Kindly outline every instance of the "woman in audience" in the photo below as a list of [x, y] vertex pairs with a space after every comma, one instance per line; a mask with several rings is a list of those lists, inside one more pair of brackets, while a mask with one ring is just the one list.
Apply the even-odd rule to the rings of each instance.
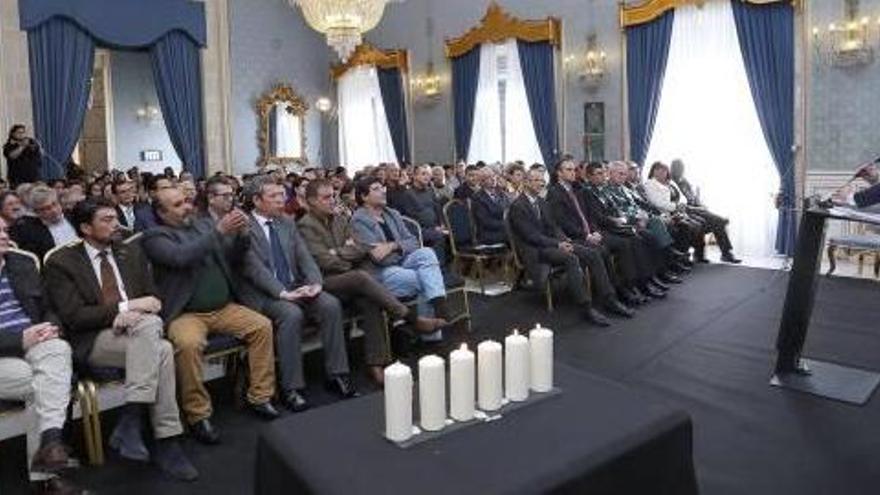
[[[645, 193], [649, 202], [656, 208], [670, 217], [674, 226], [686, 234], [678, 239], [686, 239], [694, 249], [694, 261], [708, 263], [704, 253], [705, 245], [704, 237], [705, 233], [704, 224], [698, 219], [686, 214], [686, 203], [682, 202], [673, 199], [673, 190], [670, 184], [670, 168], [662, 162], [655, 162], [650, 168], [648, 178], [644, 185]], [[689, 246], [680, 246], [686, 251]]]
[[14, 191], [6, 191], [0, 194], [0, 218], [2, 218], [6, 225], [13, 225], [17, 219], [23, 215], [24, 211], [24, 207], [20, 198]]
[[303, 216], [307, 211], [307, 205], [305, 197], [306, 186], [308, 185], [309, 179], [305, 177], [299, 177], [293, 181], [293, 188], [294, 194], [288, 200], [285, 206], [284, 210], [286, 214], [294, 216], [297, 220]]
[[507, 166], [505, 173], [505, 177], [507, 182], [507, 186], [506, 190], [508, 197], [511, 202], [516, 199], [522, 191], [523, 182], [525, 177], [525, 170], [522, 164], [515, 162]]

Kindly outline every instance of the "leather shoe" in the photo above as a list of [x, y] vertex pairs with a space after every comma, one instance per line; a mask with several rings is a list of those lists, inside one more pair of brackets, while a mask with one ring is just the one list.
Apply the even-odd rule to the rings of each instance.
[[213, 445], [220, 443], [220, 437], [219, 433], [212, 424], [209, 419], [206, 418], [198, 421], [190, 425], [190, 433], [195, 439], [204, 444]]
[[603, 315], [598, 311], [593, 308], [588, 308], [584, 313], [584, 318], [590, 323], [595, 326], [600, 327], [606, 327], [610, 326], [610, 321]]
[[44, 445], [35, 453], [31, 463], [31, 471], [39, 473], [55, 473], [68, 467], [69, 459], [67, 451], [64, 445], [59, 441], [52, 441]]
[[727, 252], [722, 253], [721, 257], [721, 261], [728, 262], [726, 263], [738, 264], [742, 263], [742, 260], [735, 257], [732, 252], [729, 251]]
[[86, 492], [72, 482], [59, 477], [55, 477], [50, 479], [39, 481], [35, 481], [31, 482], [31, 493], [42, 495], [79, 495]]
[[616, 299], [612, 299], [606, 303], [604, 307], [608, 313], [627, 318], [632, 318], [636, 312], [633, 309], [626, 306]]
[[197, 480], [199, 476], [198, 472], [181, 448], [180, 444], [176, 438], [169, 438], [159, 440], [154, 451], [154, 462], [161, 471], [174, 480], [190, 482]]
[[674, 274], [670, 273], [661, 273], [656, 277], [658, 281], [664, 284], [682, 284], [682, 279], [678, 276]]
[[643, 289], [646, 294], [650, 297], [656, 299], [660, 299], [665, 298], [667, 294], [663, 291], [655, 287], [648, 283]]
[[630, 289], [621, 289], [619, 297], [622, 303], [629, 306], [635, 306], [643, 304], [645, 302], [643, 298]]
[[248, 406], [253, 413], [262, 419], [269, 421], [276, 419], [281, 415], [269, 400], [261, 403], [249, 403]]
[[357, 391], [349, 375], [345, 374], [333, 375], [325, 384], [325, 387], [330, 391], [345, 399], [357, 397], [360, 395]]
[[306, 400], [305, 397], [295, 390], [291, 390], [282, 400], [282, 404], [289, 410], [295, 413], [301, 412], [309, 409], [310, 405]]
[[116, 451], [122, 458], [133, 461], [145, 462], [149, 461], [150, 456], [143, 439], [141, 428], [141, 416], [133, 413], [135, 407], [140, 407], [140, 404], [126, 404], [126, 412], [122, 416], [113, 431], [109, 440], [110, 447]]

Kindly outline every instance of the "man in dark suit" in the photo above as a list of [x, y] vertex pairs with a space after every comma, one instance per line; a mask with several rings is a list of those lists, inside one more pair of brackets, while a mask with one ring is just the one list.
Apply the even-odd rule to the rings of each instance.
[[121, 228], [129, 233], [134, 232], [136, 220], [136, 184], [132, 181], [126, 180], [123, 175], [122, 178], [115, 180], [112, 184], [111, 189], [115, 197], [117, 217]]
[[564, 266], [567, 285], [570, 295], [577, 305], [583, 309], [585, 319], [598, 326], [606, 326], [610, 324], [606, 317], [593, 308], [591, 294], [586, 290], [584, 278], [589, 276], [583, 269], [574, 244], [567, 240], [554, 221], [549, 207], [541, 195], [545, 187], [544, 171], [539, 170], [530, 170], [525, 181], [523, 193], [512, 204], [508, 213], [512, 231], [515, 237], [520, 256], [531, 279], [540, 286], [542, 279], [546, 279], [544, 266]]
[[471, 198], [471, 204], [476, 230], [476, 235], [478, 243], [487, 245], [507, 243], [507, 236], [504, 226], [503, 214], [510, 205], [507, 194], [501, 186], [500, 179], [494, 171], [485, 167], [482, 172], [482, 183], [480, 188]]
[[19, 218], [10, 230], [10, 237], [17, 243], [19, 248], [32, 252], [42, 261], [45, 254], [55, 246], [59, 246], [78, 239], [73, 226], [64, 215], [56, 191], [50, 187], [40, 185], [33, 188], [30, 194], [30, 204], [37, 217], [25, 216]]
[[469, 199], [476, 193], [479, 187], [481, 169], [476, 165], [468, 165], [465, 169], [465, 182], [456, 188], [454, 194], [454, 199], [464, 200]]
[[357, 393], [349, 375], [349, 368], [342, 323], [343, 317], [341, 304], [337, 298], [323, 290], [321, 273], [294, 222], [283, 215], [284, 189], [269, 176], [261, 175], [249, 180], [244, 189], [245, 202], [253, 206], [248, 224], [250, 248], [247, 253], [243, 271], [245, 282], [242, 292], [242, 300], [248, 306], [266, 315], [273, 321], [275, 329], [276, 355], [279, 363], [279, 384], [284, 405], [296, 413], [309, 407], [302, 394], [305, 384], [302, 364], [301, 337], [306, 318], [317, 320], [324, 353], [328, 388], [345, 398], [355, 397]]
[[167, 334], [175, 349], [175, 363], [184, 414], [194, 436], [200, 441], [210, 444], [219, 443], [219, 435], [211, 421], [212, 409], [210, 398], [202, 380], [202, 355], [209, 333], [225, 333], [241, 339], [247, 347], [250, 383], [247, 394], [249, 408], [263, 419], [275, 419], [279, 414], [271, 402], [275, 389], [274, 357], [271, 321], [258, 313], [237, 303], [239, 285], [235, 270], [240, 268], [251, 242], [247, 234], [248, 216], [239, 210], [233, 210], [214, 224], [208, 219], [195, 219], [193, 204], [186, 201], [181, 190], [173, 188], [157, 191], [154, 203], [162, 225], [145, 231], [142, 244], [147, 256], [152, 262], [155, 277], [163, 304], [160, 314], [168, 324]]
[[52, 254], [47, 261], [45, 272], [47, 290], [53, 307], [59, 314], [74, 347], [77, 361], [85, 366], [123, 368], [125, 372], [125, 388], [126, 406], [110, 438], [110, 445], [125, 459], [147, 462], [151, 457], [140, 432], [144, 418], [149, 418], [156, 441], [152, 459], [162, 471], [174, 479], [189, 481], [197, 479], [198, 473], [180, 447], [177, 438], [183, 432], [177, 402], [173, 350], [171, 344], [163, 338], [163, 323], [157, 314], [161, 308], [146, 261], [136, 244], [128, 245], [113, 242], [119, 227], [114, 205], [104, 198], [92, 198], [76, 205], [71, 216], [83, 241], [63, 247]]
[[171, 189], [174, 185], [169, 178], [163, 175], [155, 175], [149, 177], [146, 181], [145, 185], [147, 189], [148, 197], [148, 202], [144, 203], [137, 203], [135, 206], [135, 216], [134, 231], [141, 232], [158, 225], [154, 204], [158, 193], [163, 190]]

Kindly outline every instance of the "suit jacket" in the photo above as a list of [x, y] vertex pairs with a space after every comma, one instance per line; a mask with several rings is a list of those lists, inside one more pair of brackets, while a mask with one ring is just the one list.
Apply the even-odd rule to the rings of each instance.
[[603, 231], [615, 233], [619, 233], [619, 225], [612, 219], [617, 218], [625, 217], [624, 213], [618, 210], [611, 196], [605, 191], [601, 191], [597, 187], [588, 185], [582, 188], [581, 195], [584, 204], [586, 205], [587, 215], [591, 222]]
[[38, 217], [30, 216], [23, 216], [16, 221], [10, 229], [9, 233], [12, 240], [15, 241], [19, 248], [34, 253], [41, 261], [46, 253], [50, 250], [55, 247], [55, 241], [49, 229]]
[[157, 288], [163, 302], [161, 316], [167, 323], [182, 313], [192, 296], [205, 257], [213, 256], [223, 272], [233, 296], [240, 299], [238, 274], [243, 266], [250, 242], [249, 235], [224, 236], [216, 230], [210, 218], [198, 218], [189, 226], [184, 227], [158, 226], [145, 231], [141, 243], [147, 258], [151, 261]]
[[134, 221], [130, 224], [124, 213], [122, 208], [119, 204], [115, 207], [120, 226], [125, 229], [129, 231], [134, 231], [137, 221], [138, 203], [134, 203], [132, 206], [133, 210]]
[[481, 244], [498, 244], [507, 242], [507, 236], [504, 225], [503, 217], [505, 209], [509, 206], [509, 202], [505, 193], [496, 194], [494, 200], [485, 190], [481, 189], [472, 196], [471, 200], [471, 204], [476, 230], [477, 241]]
[[[560, 183], [556, 182], [548, 188], [547, 200], [553, 220], [562, 231], [566, 237], [580, 241], [585, 241], [587, 235], [572, 199]], [[578, 203], [582, 212], [588, 223], [591, 231], [596, 229], [597, 226], [594, 219], [590, 218], [588, 209], [582, 198], [582, 193], [576, 186], [572, 186], [572, 191], [574, 195], [575, 199]]]
[[454, 194], [454, 199], [458, 199], [462, 200], [471, 199], [477, 191], [473, 189], [466, 183], [463, 183], [455, 189]]
[[400, 247], [400, 252], [393, 253], [381, 260], [371, 260], [381, 266], [391, 266], [400, 263], [403, 257], [421, 247], [418, 239], [407, 227], [401, 215], [396, 210], [386, 207], [383, 212], [383, 218], [394, 239], [386, 239], [381, 226], [365, 208], [360, 208], [352, 215], [351, 226], [356, 241], [367, 249], [378, 243], [396, 241]]
[[346, 244], [347, 239], [354, 239], [348, 217], [334, 215], [327, 223], [312, 213], [308, 213], [297, 222], [299, 229], [311, 253], [314, 257], [321, 271], [327, 275], [340, 274], [358, 267], [364, 262], [369, 260], [369, 249], [360, 244]]
[[[76, 243], [61, 248], [51, 256], [44, 270], [46, 289], [52, 308], [59, 316], [66, 330], [66, 336], [73, 346], [76, 359], [81, 363], [85, 363], [90, 355], [95, 338], [100, 331], [111, 327], [118, 313], [118, 304], [104, 304], [100, 284], [83, 243]], [[148, 263], [137, 244], [114, 243], [111, 248], [127, 298], [132, 299], [150, 295], [157, 295]]]
[[876, 184], [854, 194], [854, 200], [857, 207], [864, 208], [880, 203], [880, 184]]
[[565, 239], [565, 235], [555, 223], [549, 206], [543, 198], [537, 197], [536, 202], [540, 211], [540, 218], [525, 193], [523, 194], [512, 203], [509, 212], [509, 220], [512, 232], [516, 237], [521, 250], [549, 248], [556, 248], [561, 241]]
[[[254, 309], [259, 310], [268, 302], [279, 299], [279, 294], [294, 287], [284, 287], [276, 276], [276, 268], [273, 262], [270, 244], [261, 226], [255, 217], [250, 216], [248, 231], [250, 246], [246, 253], [242, 274], [244, 278], [241, 290], [241, 302]], [[284, 255], [291, 270], [295, 286], [321, 284], [323, 280], [321, 273], [294, 221], [284, 217], [272, 219], [284, 250]]]
[[158, 219], [151, 203], [143, 202], [135, 203], [135, 223], [133, 227], [136, 232], [141, 232], [159, 225]]
[[[60, 321], [51, 310], [42, 287], [40, 275], [32, 259], [26, 256], [13, 252], [7, 252], [4, 256], [4, 271], [9, 280], [13, 293], [24, 311], [34, 324], [48, 321], [60, 325]], [[22, 337], [18, 334], [0, 332], [0, 357], [10, 356], [19, 357], [23, 356]]]

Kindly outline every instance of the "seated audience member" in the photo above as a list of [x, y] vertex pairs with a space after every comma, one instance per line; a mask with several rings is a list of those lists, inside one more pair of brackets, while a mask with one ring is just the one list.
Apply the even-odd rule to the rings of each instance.
[[85, 197], [81, 189], [75, 188], [67, 188], [59, 194], [59, 202], [65, 215], [68, 215], [76, 204], [84, 200]]
[[182, 191], [184, 195], [185, 200], [195, 205], [195, 201], [197, 194], [197, 189], [194, 182], [191, 180], [181, 179], [178, 184]]
[[436, 197], [440, 202], [444, 204], [448, 201], [453, 198], [454, 190], [446, 181], [446, 175], [444, 169], [439, 165], [434, 165], [431, 167], [432, 185]]
[[661, 162], [655, 162], [650, 168], [648, 178], [644, 184], [645, 195], [650, 203], [657, 209], [671, 218], [672, 225], [680, 231], [681, 246], [687, 251], [689, 245], [694, 248], [694, 261], [708, 263], [705, 253], [704, 224], [700, 219], [688, 215], [685, 200], [681, 195], [674, 200], [672, 187], [670, 183], [671, 178], [668, 166]]
[[434, 250], [419, 246], [418, 239], [409, 231], [399, 212], [386, 206], [385, 188], [376, 177], [367, 177], [356, 184], [356, 197], [360, 206], [352, 216], [351, 227], [355, 242], [367, 249], [380, 248], [376, 254], [382, 256], [371, 256], [371, 261], [377, 265], [376, 274], [378, 280], [396, 296], [402, 298], [418, 296], [420, 315], [429, 315], [433, 309], [433, 317], [449, 320], [443, 274]]
[[446, 163], [442, 167], [444, 172], [445, 180], [446, 185], [454, 192], [461, 184], [461, 182], [456, 174], [456, 165]]
[[673, 190], [673, 196], [683, 196], [687, 207], [687, 213], [703, 220], [706, 231], [713, 234], [721, 251], [721, 260], [730, 263], [740, 264], [742, 262], [733, 255], [732, 246], [727, 231], [726, 226], [730, 221], [708, 210], [701, 202], [694, 191], [689, 181], [685, 178], [683, 161], [676, 159], [671, 162], [671, 177], [670, 186]]
[[385, 177], [382, 181], [386, 188], [387, 203], [389, 207], [397, 210], [402, 213], [412, 207], [409, 203], [411, 199], [408, 193], [409, 187], [407, 174], [403, 173], [397, 164], [389, 164], [377, 169], [376, 177]]
[[288, 215], [292, 216], [296, 219], [301, 218], [307, 211], [307, 204], [305, 200], [305, 190], [311, 180], [304, 175], [296, 179], [292, 182], [293, 190], [293, 195], [288, 197], [283, 211]]
[[136, 203], [135, 208], [135, 218], [134, 231], [141, 232], [159, 225], [158, 224], [155, 208], [156, 197], [160, 191], [170, 189], [174, 186], [170, 179], [164, 175], [149, 176], [145, 183], [148, 196], [147, 202], [140, 203]]
[[5, 191], [0, 194], [0, 216], [4, 221], [6, 225], [13, 225], [24, 213], [24, 207], [21, 200], [15, 192], [11, 191]]
[[355, 181], [348, 181], [339, 192], [337, 206], [337, 213], [341, 216], [343, 216], [349, 220], [357, 208], [357, 204], [355, 196]]
[[243, 303], [272, 319], [275, 330], [275, 354], [279, 364], [278, 386], [285, 406], [296, 413], [309, 407], [306, 398], [302, 395], [305, 384], [302, 361], [301, 340], [306, 318], [317, 322], [322, 343], [328, 389], [346, 398], [357, 396], [350, 378], [341, 304], [337, 298], [323, 290], [321, 273], [293, 220], [283, 216], [284, 189], [270, 177], [263, 175], [251, 178], [246, 184], [244, 190], [245, 201], [251, 209], [249, 228], [250, 248], [246, 256], [243, 274], [246, 284], [242, 287], [241, 296]]
[[437, 199], [431, 186], [431, 171], [428, 165], [421, 164], [414, 168], [412, 186], [406, 193], [406, 200], [398, 211], [402, 214], [415, 220], [420, 226], [424, 245], [433, 248], [441, 265], [446, 266], [448, 251], [447, 245], [449, 233], [443, 223], [442, 208], [440, 203]]
[[222, 333], [232, 335], [243, 341], [247, 348], [250, 384], [247, 393], [249, 408], [260, 417], [273, 420], [279, 413], [270, 402], [275, 390], [274, 358], [271, 322], [265, 317], [235, 302], [236, 292], [239, 288], [233, 267], [239, 268], [249, 248], [248, 216], [239, 210], [233, 210], [214, 224], [208, 219], [195, 219], [193, 204], [186, 202], [181, 191], [175, 187], [157, 191], [154, 202], [161, 225], [146, 231], [141, 243], [151, 263], [163, 304], [160, 315], [167, 324], [167, 335], [175, 349], [175, 365], [183, 412], [195, 438], [204, 443], [213, 444], [219, 442], [219, 434], [210, 420], [212, 413], [211, 401], [202, 379], [202, 353], [206, 346], [208, 333]]
[[378, 383], [383, 383], [383, 368], [391, 362], [392, 356], [382, 312], [387, 312], [394, 323], [405, 322], [421, 333], [432, 333], [445, 324], [444, 320], [418, 316], [417, 312], [411, 311], [369, 273], [375, 268], [370, 259], [382, 259], [390, 248], [387, 244], [370, 248], [355, 242], [347, 216], [338, 214], [332, 187], [328, 182], [319, 180], [311, 183], [306, 191], [310, 210], [299, 222], [300, 231], [324, 276], [324, 290], [336, 296], [345, 303], [353, 303], [363, 317], [365, 359], [371, 378]]
[[[638, 280], [634, 251], [631, 244], [626, 240], [607, 235], [601, 231], [595, 221], [591, 224], [579, 185], [576, 181], [576, 166], [573, 160], [562, 160], [555, 169], [557, 181], [550, 186], [546, 200], [553, 220], [566, 239], [572, 244], [574, 252], [584, 266], [591, 279], [593, 291], [601, 301], [605, 310], [613, 314], [630, 318], [633, 314], [633, 310], [621, 303], [615, 289], [616, 285], [621, 296], [630, 302], [640, 302], [641, 294], [631, 292]], [[611, 261], [612, 252], [615, 255], [620, 272], [620, 280], [615, 283], [616, 278]]]
[[595, 325], [604, 327], [610, 325], [606, 317], [593, 308], [591, 294], [586, 290], [585, 278], [590, 276], [583, 271], [573, 243], [567, 240], [559, 228], [554, 222], [550, 209], [542, 195], [546, 183], [543, 170], [530, 170], [527, 174], [522, 194], [512, 203], [509, 212], [509, 220], [512, 232], [515, 237], [519, 256], [522, 260], [529, 278], [540, 288], [547, 279], [550, 266], [564, 266], [566, 284], [571, 298], [583, 311], [584, 318]]
[[230, 185], [225, 177], [217, 176], [213, 176], [207, 182], [205, 192], [206, 201], [205, 210], [203, 216], [209, 217], [214, 224], [227, 214], [232, 211], [234, 207], [235, 197], [232, 186]]
[[505, 173], [505, 178], [507, 183], [506, 190], [507, 195], [511, 202], [517, 198], [521, 194], [526, 173], [525, 169], [521, 163], [516, 162], [507, 166]]
[[136, 217], [135, 213], [136, 201], [136, 183], [123, 179], [113, 182], [113, 192], [116, 197], [116, 208], [117, 216], [120, 227], [129, 232], [134, 232]]
[[89, 184], [88, 188], [88, 192], [87, 196], [91, 198], [92, 197], [103, 197], [104, 189], [104, 185], [103, 181], [99, 180], [94, 180]]
[[24, 402], [30, 416], [34, 418], [27, 426], [26, 439], [29, 473], [35, 493], [80, 493], [80, 490], [55, 475], [68, 467], [68, 450], [62, 442], [62, 432], [70, 399], [72, 366], [70, 345], [60, 338], [60, 327], [57, 318], [49, 309], [49, 304], [44, 298], [39, 271], [30, 258], [11, 251], [6, 221], [0, 218], [0, 400]]
[[511, 204], [505, 188], [502, 184], [499, 175], [489, 168], [482, 170], [482, 181], [480, 189], [471, 197], [471, 205], [476, 231], [477, 243], [486, 245], [501, 244], [507, 244], [507, 237], [503, 218], [504, 212]]
[[[78, 203], [71, 216], [84, 242], [63, 247], [51, 255], [45, 267], [46, 286], [52, 303], [67, 331], [67, 336], [73, 345], [77, 362], [87, 366], [121, 368], [125, 370], [125, 406], [108, 443], [125, 459], [145, 462], [152, 459], [164, 473], [177, 480], [192, 481], [198, 477], [198, 473], [181, 449], [178, 438], [183, 432], [177, 403], [173, 348], [163, 337], [163, 321], [157, 314], [162, 305], [156, 294], [146, 259], [136, 244], [128, 245], [113, 241], [119, 226], [114, 205], [105, 199], [95, 198]], [[144, 419], [149, 419], [156, 442], [151, 456], [142, 437], [141, 426]]]
[[477, 192], [481, 178], [480, 166], [474, 165], [468, 165], [465, 170], [464, 182], [455, 190], [454, 198], [462, 200], [471, 199], [473, 195]]
[[34, 187], [30, 194], [31, 204], [37, 217], [22, 216], [10, 229], [11, 239], [17, 243], [18, 247], [36, 254], [40, 260], [53, 247], [63, 245], [78, 238], [73, 226], [64, 215], [55, 190], [43, 185]]
[[[880, 202], [880, 173], [877, 166], [879, 158], [873, 162], [861, 165], [854, 173], [854, 178], [859, 178], [866, 182], [869, 186], [861, 190], [857, 190], [854, 184], [850, 183], [834, 192], [831, 198], [834, 204], [843, 205], [860, 208], [866, 208], [874, 205]], [[780, 197], [785, 193], [780, 192]]]

